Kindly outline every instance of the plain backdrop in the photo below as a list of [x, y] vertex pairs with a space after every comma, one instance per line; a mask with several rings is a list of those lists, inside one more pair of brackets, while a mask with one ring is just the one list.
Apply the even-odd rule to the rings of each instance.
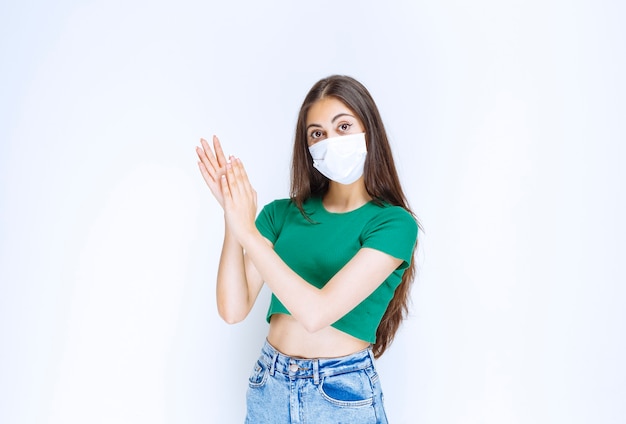
[[391, 423], [464, 424], [623, 423], [626, 415], [625, 208], [624, 179], [626, 95], [625, 3], [607, 0], [441, 1], [187, 1], [101, 0], [31, 1], [3, 0], [0, 6], [0, 421], [4, 424], [152, 423], [242, 423], [247, 380], [268, 328], [264, 319], [269, 293], [265, 289], [246, 322], [228, 327], [216, 314], [214, 284], [224, 218], [198, 173], [194, 149], [200, 137], [220, 136], [227, 151], [243, 158], [261, 203], [288, 196], [290, 151], [298, 108], [311, 85], [328, 74], [348, 74], [365, 83], [381, 110], [409, 202], [423, 224], [411, 314], [388, 353], [378, 362]]

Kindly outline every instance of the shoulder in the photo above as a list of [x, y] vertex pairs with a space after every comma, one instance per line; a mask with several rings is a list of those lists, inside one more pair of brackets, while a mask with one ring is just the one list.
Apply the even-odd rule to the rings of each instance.
[[401, 206], [394, 206], [387, 203], [373, 203], [370, 209], [371, 214], [362, 234], [362, 246], [376, 249], [395, 257], [403, 260], [402, 268], [406, 268], [411, 262], [414, 248], [416, 244], [418, 227], [417, 222], [413, 215]]
[[262, 235], [273, 243], [275, 242], [290, 212], [291, 208], [296, 206], [288, 199], [278, 199], [269, 203], [263, 207], [256, 219], [256, 226]]
[[265, 206], [268, 207], [266, 206], [278, 207], [284, 207], [294, 202], [289, 198], [280, 198], [282, 199], [277, 199], [272, 201]]
[[302, 212], [293, 199], [289, 198], [285, 198], [274, 200], [263, 207], [262, 213], [266, 213], [282, 215], [300, 215], [304, 212], [305, 215], [313, 215], [322, 208], [321, 198], [317, 197], [311, 197], [303, 201], [302, 208]]
[[284, 212], [290, 208], [296, 205], [288, 198], [283, 199], [277, 199], [265, 205], [262, 210], [263, 212], [276, 213]]
[[284, 198], [275, 200], [265, 205], [261, 210], [256, 220], [267, 220], [276, 223], [281, 223], [286, 220], [296, 219], [296, 217], [301, 214], [300, 210], [292, 199], [288, 198]]
[[394, 226], [401, 227], [408, 231], [413, 230], [417, 235], [418, 226], [415, 217], [407, 210], [401, 206], [397, 206], [384, 202], [379, 204], [373, 203], [374, 208], [371, 208], [372, 214], [368, 224], [375, 226], [393, 224]]

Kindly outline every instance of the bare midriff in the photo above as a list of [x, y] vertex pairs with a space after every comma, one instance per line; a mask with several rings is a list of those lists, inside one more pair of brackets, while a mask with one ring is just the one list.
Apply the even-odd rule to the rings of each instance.
[[328, 358], [344, 356], [360, 351], [368, 347], [370, 343], [356, 338], [329, 326], [314, 333], [309, 332], [290, 315], [282, 314], [274, 314], [271, 319], [268, 337], [268, 342], [283, 354], [295, 357], [306, 358]]

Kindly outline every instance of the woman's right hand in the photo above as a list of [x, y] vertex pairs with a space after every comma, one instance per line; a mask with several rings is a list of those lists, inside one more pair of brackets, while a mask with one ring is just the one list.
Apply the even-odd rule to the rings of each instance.
[[205, 181], [212, 193], [222, 208], [224, 208], [224, 199], [221, 187], [221, 178], [226, 172], [226, 166], [227, 162], [218, 138], [214, 134], [213, 139], [213, 150], [205, 139], [201, 139], [201, 143], [202, 147], [196, 147], [196, 152], [199, 158], [198, 166]]

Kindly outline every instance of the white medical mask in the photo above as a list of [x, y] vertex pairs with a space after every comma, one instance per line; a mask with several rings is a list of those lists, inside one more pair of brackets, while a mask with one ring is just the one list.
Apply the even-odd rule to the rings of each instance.
[[367, 154], [365, 137], [365, 133], [354, 134], [334, 137], [325, 139], [309, 147], [313, 160], [313, 164], [316, 169], [329, 179], [342, 184], [350, 184], [356, 181], [363, 175], [365, 159]]

